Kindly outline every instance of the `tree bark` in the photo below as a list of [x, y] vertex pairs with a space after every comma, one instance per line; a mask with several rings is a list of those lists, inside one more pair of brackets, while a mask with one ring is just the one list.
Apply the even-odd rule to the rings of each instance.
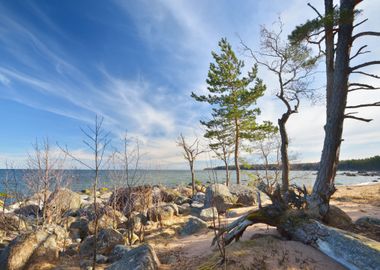
[[[325, 55], [326, 59], [325, 63], [326, 67], [326, 115], [330, 115], [331, 105], [331, 98], [333, 90], [334, 72], [334, 34], [333, 29], [334, 25], [331, 20], [325, 20], [325, 26], [324, 24], [325, 34]], [[333, 0], [325, 0], [325, 18], [330, 18], [333, 16], [334, 12], [333, 4]]]
[[335, 190], [334, 183], [339, 157], [343, 128], [344, 116], [347, 99], [348, 87], [349, 67], [350, 51], [352, 43], [353, 20], [354, 0], [342, 0], [340, 8], [340, 17], [338, 41], [336, 51], [335, 68], [334, 72], [333, 85], [331, 96], [329, 112], [327, 118], [325, 128], [325, 137], [318, 175], [314, 185], [312, 195], [309, 204], [310, 210], [315, 214], [324, 216], [328, 212], [329, 200]]
[[193, 162], [189, 162], [190, 166], [191, 175], [192, 183], [192, 194], [194, 197], [195, 193], [195, 175]]
[[239, 138], [240, 140], [239, 132], [239, 128], [238, 121], [235, 117], [235, 147], [234, 156], [235, 162], [236, 178], [236, 182], [239, 186], [240, 182], [240, 173], [239, 156], [239, 145], [240, 143]]
[[288, 135], [286, 129], [286, 123], [289, 118], [290, 114], [288, 111], [286, 114], [285, 112], [279, 120], [278, 118], [278, 122], [281, 139], [281, 152], [282, 174], [282, 184], [281, 189], [283, 193], [287, 192], [289, 187], [289, 175], [290, 167], [288, 153], [288, 143], [289, 145]]
[[225, 159], [224, 161], [225, 165], [226, 170], [225, 168], [226, 178], [226, 186], [229, 186], [229, 172], [228, 163]]

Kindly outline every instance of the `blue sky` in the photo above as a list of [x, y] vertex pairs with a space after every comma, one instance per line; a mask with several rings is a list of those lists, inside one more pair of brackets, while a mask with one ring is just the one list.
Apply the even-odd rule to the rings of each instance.
[[[95, 1], [89, 0], [43, 1], [1, 0], [0, 5], [0, 105], [1, 128], [0, 137], [0, 168], [7, 159], [13, 161], [21, 168], [27, 152], [31, 152], [31, 143], [37, 138], [49, 137], [50, 141], [66, 145], [76, 153], [88, 155], [82, 143], [81, 127], [92, 123], [96, 114], [103, 115], [105, 128], [111, 131], [114, 143], [127, 129], [130, 136], [140, 138], [145, 156], [145, 165], [156, 169], [183, 168], [187, 165], [182, 161], [180, 151], [175, 142], [180, 131], [190, 138], [203, 134], [198, 119], [208, 119], [209, 107], [194, 102], [190, 97], [191, 90], [200, 93], [206, 89], [205, 81], [209, 64], [212, 60], [210, 52], [217, 49], [217, 43], [220, 38], [227, 37], [235, 49], [239, 52], [239, 36], [252, 47], [258, 46], [259, 28], [262, 24], [270, 25], [280, 14], [285, 24], [285, 32], [289, 33], [294, 26], [315, 14], [302, 0], [245, 1], [197, 0], [188, 1], [174, 0], [129, 0]], [[292, 118], [289, 124], [289, 132], [292, 139], [291, 150], [297, 154], [300, 161], [318, 161], [323, 140], [324, 104], [311, 105], [305, 101], [300, 114]], [[379, 110], [369, 109], [363, 112], [363, 116], [371, 116], [376, 119], [370, 124], [347, 122], [342, 153], [343, 158], [365, 157], [380, 153], [380, 139]], [[276, 121], [283, 109], [280, 103], [273, 98], [275, 80], [262, 69], [259, 74], [268, 86], [267, 94], [260, 102], [263, 112], [261, 118]], [[375, 31], [380, 22], [376, 14], [380, 6], [376, 1], [366, 1], [361, 5], [370, 21], [364, 26]], [[350, 100], [359, 101], [374, 100], [379, 94], [353, 96]], [[380, 52], [373, 39], [371, 57], [380, 56]], [[322, 1], [310, 1], [320, 7]], [[245, 59], [247, 66], [252, 64], [250, 59]], [[323, 83], [323, 75], [315, 81]], [[200, 162], [199, 167], [205, 166], [206, 162]]]

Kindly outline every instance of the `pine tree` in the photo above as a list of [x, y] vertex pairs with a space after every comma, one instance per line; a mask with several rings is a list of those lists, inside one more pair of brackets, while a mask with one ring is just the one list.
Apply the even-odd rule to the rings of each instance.
[[[269, 121], [259, 125], [256, 121], [256, 117], [260, 114], [260, 109], [254, 106], [259, 98], [263, 95], [266, 88], [261, 79], [257, 78], [257, 67], [256, 65], [248, 72], [246, 76], [242, 76], [242, 70], [244, 67], [244, 62], [238, 59], [227, 40], [224, 38], [218, 43], [222, 53], [211, 52], [216, 63], [210, 63], [210, 67], [207, 80], [209, 94], [199, 96], [194, 93], [191, 96], [196, 100], [200, 102], [208, 102], [212, 107], [212, 115], [213, 119], [209, 121], [200, 121], [207, 129], [205, 136], [209, 138], [216, 138], [221, 131], [216, 132], [214, 123], [217, 121], [224, 121], [224, 127], [223, 131], [226, 141], [232, 140], [234, 144], [234, 156], [237, 184], [240, 184], [240, 174], [239, 157], [241, 144], [242, 140], [251, 140], [258, 136], [258, 131], [274, 129], [272, 125]], [[218, 124], [218, 128], [222, 127]]]

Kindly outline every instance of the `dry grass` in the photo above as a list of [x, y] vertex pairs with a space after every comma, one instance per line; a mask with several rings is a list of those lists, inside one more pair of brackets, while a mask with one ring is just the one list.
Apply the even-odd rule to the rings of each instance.
[[360, 204], [369, 204], [375, 206], [380, 207], [380, 184], [372, 184], [374, 185], [351, 186], [338, 186], [338, 189], [333, 196], [332, 200], [343, 202], [352, 202]]

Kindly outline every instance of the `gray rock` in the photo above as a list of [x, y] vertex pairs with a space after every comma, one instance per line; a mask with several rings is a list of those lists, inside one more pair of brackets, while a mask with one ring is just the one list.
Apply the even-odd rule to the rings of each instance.
[[200, 218], [205, 221], [210, 221], [217, 218], [218, 214], [216, 207], [209, 207], [211, 208], [206, 208], [201, 210], [200, 214]]
[[123, 245], [115, 245], [108, 258], [108, 260], [111, 264], [112, 263], [122, 258], [125, 254], [131, 250], [131, 248], [127, 246]]
[[357, 220], [356, 220], [355, 224], [359, 226], [363, 226], [367, 227], [372, 226], [380, 226], [380, 219], [378, 218], [367, 216], [363, 216], [365, 217], [362, 217]]
[[104, 264], [108, 262], [108, 258], [106, 256], [99, 254], [97, 254], [96, 257], [96, 263], [100, 264]]
[[197, 192], [193, 197], [192, 199], [193, 201], [197, 201], [202, 203], [206, 202], [205, 201], [206, 196], [205, 193], [201, 192]]
[[256, 201], [257, 193], [255, 189], [246, 185], [231, 185], [228, 187], [232, 195], [236, 196], [237, 198], [237, 204], [241, 204], [245, 206], [250, 206], [254, 205]]
[[83, 218], [80, 218], [80, 219], [72, 223], [71, 224], [69, 228], [70, 237], [73, 239], [77, 239], [77, 238], [81, 239], [85, 239], [88, 235], [89, 233], [88, 220]]
[[178, 206], [179, 214], [183, 215], [187, 215], [190, 214], [191, 210], [190, 204], [189, 203], [185, 203], [183, 204]]
[[207, 223], [204, 221], [196, 217], [190, 217], [189, 221], [186, 223], [180, 232], [180, 234], [184, 236], [186, 235], [190, 235], [198, 232], [208, 227]]
[[178, 207], [176, 204], [168, 203], [170, 204], [165, 204], [152, 207], [148, 209], [147, 214], [149, 220], [156, 222], [161, 221], [170, 220], [175, 216], [173, 215], [178, 215]]
[[46, 213], [49, 220], [60, 220], [63, 214], [64, 214], [70, 210], [76, 210], [80, 208], [81, 204], [81, 199], [80, 195], [70, 190], [65, 188], [61, 188], [54, 191], [49, 197], [47, 201], [46, 208]]
[[35, 217], [38, 215], [40, 215], [40, 209], [38, 205], [34, 204], [30, 204], [28, 205], [22, 206], [14, 211], [15, 214], [21, 215], [27, 217], [31, 217], [29, 216]]
[[[124, 243], [124, 239], [122, 234], [121, 234], [117, 231], [113, 229], [101, 229], [99, 232], [97, 239], [97, 251], [98, 253], [108, 255], [113, 249], [116, 245]], [[79, 252], [82, 257], [89, 257], [93, 255], [94, 241], [94, 237], [95, 236], [91, 235], [84, 240], [80, 246], [80, 250]]]
[[204, 207], [207, 208], [214, 206], [216, 207], [219, 213], [224, 213], [228, 209], [235, 205], [237, 202], [238, 198], [229, 191], [228, 187], [222, 184], [211, 184], [206, 190], [206, 196], [205, 203]]
[[145, 244], [133, 249], [125, 254], [121, 259], [115, 262], [106, 269], [108, 270], [154, 270], [159, 269], [160, 263], [154, 250], [150, 245]]
[[187, 197], [180, 195], [175, 199], [174, 203], [175, 202], [178, 205], [182, 205], [188, 203], [192, 202], [191, 201], [191, 199]]

